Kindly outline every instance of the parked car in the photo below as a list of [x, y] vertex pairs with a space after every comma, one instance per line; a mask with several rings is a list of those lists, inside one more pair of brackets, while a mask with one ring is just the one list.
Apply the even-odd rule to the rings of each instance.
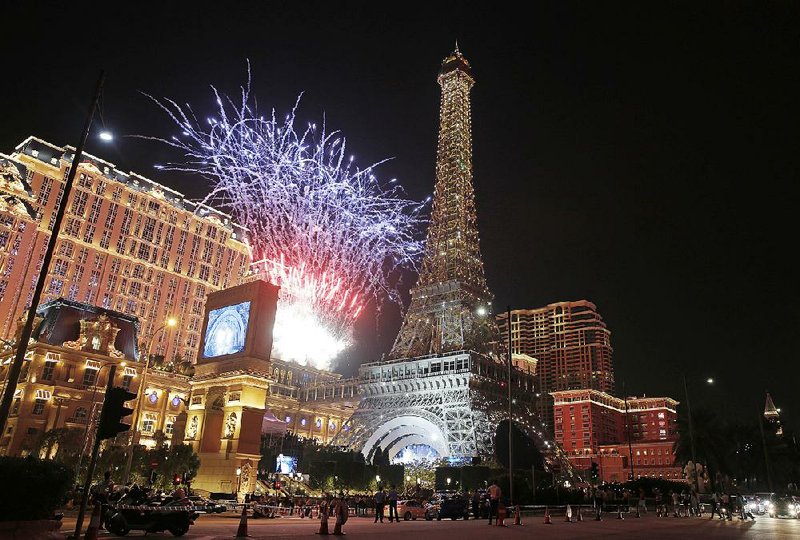
[[469, 519], [470, 510], [469, 505], [469, 501], [459, 496], [457, 496], [442, 500], [435, 517], [438, 521], [444, 518], [449, 518], [453, 520], [460, 519]]
[[426, 510], [419, 501], [413, 500], [399, 500], [397, 506], [398, 517], [399, 515], [405, 520], [415, 520], [418, 518], [426, 518]]
[[192, 503], [198, 513], [222, 513], [228, 510], [226, 506], [215, 501], [198, 496], [187, 497]]
[[794, 498], [790, 496], [773, 496], [768, 506], [768, 515], [773, 518], [787, 517], [797, 519], [800, 515], [800, 506]]

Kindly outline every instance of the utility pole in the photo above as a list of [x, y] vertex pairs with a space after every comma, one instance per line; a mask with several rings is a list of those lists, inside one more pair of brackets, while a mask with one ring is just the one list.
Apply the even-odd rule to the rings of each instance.
[[693, 433], [693, 423], [690, 402], [687, 383], [685, 373], [683, 375], [683, 381], [687, 408], [688, 422], [690, 442], [691, 456], [694, 469], [692, 472], [695, 478], [695, 486], [699, 494], [700, 492], [700, 479], [697, 473], [697, 464], [694, 438]]
[[508, 365], [508, 378], [507, 382], [508, 388], [508, 447], [509, 473], [509, 504], [513, 505], [514, 496], [513, 491], [513, 454], [512, 450], [513, 434], [512, 409], [512, 343], [511, 320], [511, 308], [509, 304], [507, 307], [508, 322], [507, 327]]
[[105, 72], [101, 71], [97, 83], [94, 97], [88, 111], [83, 131], [74, 155], [72, 163], [64, 187], [64, 191], [54, 219], [53, 226], [43, 259], [41, 267], [23, 328], [17, 344], [16, 356], [9, 370], [7, 383], [0, 404], [0, 433], [4, 433], [11, 405], [32, 333], [34, 321], [46, 280], [49, 267], [54, 251], [74, 180], [91, 127], [93, 118], [101, 94], [105, 76]]
[[772, 479], [771, 468], [763, 424], [763, 415], [759, 412], [759, 425], [765, 462], [768, 484], [769, 491], [772, 492], [773, 490], [773, 484]]
[[624, 398], [625, 414], [626, 428], [628, 441], [629, 451], [630, 479], [631, 482], [635, 481], [634, 468], [632, 448], [632, 443], [631, 426], [629, 416], [629, 410], [628, 406], [627, 393], [625, 389], [625, 382], [623, 379], [622, 386], [623, 394]]

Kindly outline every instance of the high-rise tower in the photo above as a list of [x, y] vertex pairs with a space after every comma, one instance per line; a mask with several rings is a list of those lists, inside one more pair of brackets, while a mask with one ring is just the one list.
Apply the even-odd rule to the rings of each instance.
[[422, 266], [417, 286], [411, 291], [412, 300], [389, 358], [403, 358], [465, 349], [482, 350], [491, 336], [491, 322], [488, 318], [492, 296], [487, 287], [480, 253], [472, 175], [472, 153], [470, 91], [474, 83], [471, 67], [456, 45], [456, 49], [443, 62], [437, 79], [441, 89], [440, 117], [433, 207]]
[[[494, 458], [498, 426], [508, 420], [508, 371], [503, 359], [489, 350], [496, 332], [495, 320], [490, 316], [491, 293], [487, 290], [479, 248], [472, 177], [470, 90], [474, 82], [469, 64], [457, 48], [442, 63], [438, 78], [442, 91], [433, 211], [419, 280], [412, 292], [412, 300], [388, 360], [362, 365], [359, 370], [359, 406], [332, 443], [360, 451], [370, 461], [386, 458], [401, 462], [442, 458], [464, 462], [476, 457]], [[515, 361], [511, 384], [514, 407], [513, 424], [533, 441], [546, 469], [571, 478], [574, 472], [559, 446], [545, 438], [543, 426], [534, 412], [534, 364]]]

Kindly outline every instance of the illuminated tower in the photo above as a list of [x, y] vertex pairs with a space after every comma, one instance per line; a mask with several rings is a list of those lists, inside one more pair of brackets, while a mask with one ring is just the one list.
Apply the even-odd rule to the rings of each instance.
[[470, 65], [455, 45], [455, 50], [443, 62], [437, 79], [441, 89], [440, 118], [433, 208], [422, 266], [417, 286], [411, 291], [412, 300], [400, 331], [390, 354], [390, 358], [402, 358], [467, 349], [482, 350], [490, 339], [492, 326], [488, 317], [492, 296], [487, 287], [480, 253], [472, 175], [472, 155], [470, 90], [474, 83]]

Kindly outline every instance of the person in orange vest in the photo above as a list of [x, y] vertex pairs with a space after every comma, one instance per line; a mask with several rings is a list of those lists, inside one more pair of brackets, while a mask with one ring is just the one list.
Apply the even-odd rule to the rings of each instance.
[[492, 523], [492, 517], [494, 516], [496, 521], [498, 518], [498, 510], [500, 499], [502, 495], [501, 488], [493, 481], [491, 485], [488, 487], [488, 491], [490, 503], [489, 525], [493, 524]]

